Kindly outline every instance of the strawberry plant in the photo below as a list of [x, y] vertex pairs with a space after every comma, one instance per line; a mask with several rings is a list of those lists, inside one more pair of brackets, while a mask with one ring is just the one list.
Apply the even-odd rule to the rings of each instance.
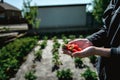
[[57, 42], [57, 36], [55, 36], [52, 38], [53, 42]]
[[94, 55], [89, 57], [91, 63], [95, 66], [95, 64], [97, 60], [97, 56]]
[[25, 74], [24, 78], [27, 80], [36, 80], [37, 78], [37, 76], [35, 74], [35, 70], [32, 70], [26, 73]]
[[56, 71], [55, 70], [59, 69], [60, 65], [62, 65], [62, 62], [60, 60], [58, 51], [57, 51], [55, 52], [54, 53], [52, 59], [52, 63], [55, 65], [52, 67], [52, 71]]
[[0, 80], [5, 80], [9, 79], [9, 76], [6, 75], [4, 70], [0, 67]]
[[80, 68], [84, 67], [84, 66], [83, 62], [81, 58], [76, 57], [75, 59], [74, 57], [75, 66]]
[[62, 35], [63, 42], [66, 44], [67, 44], [69, 40], [68, 40], [66, 36]]
[[48, 36], [44, 36], [43, 39], [43, 40], [47, 41], [48, 40]]
[[53, 48], [59, 48], [60, 47], [60, 43], [58, 41], [56, 36], [55, 35], [52, 39], [54, 43], [53, 46]]
[[58, 52], [56, 52], [53, 54], [52, 61], [54, 64], [54, 65], [58, 66], [62, 64], [62, 62], [60, 61]]
[[55, 73], [57, 73], [56, 76], [57, 76], [59, 80], [72, 80], [73, 74], [73, 72], [69, 69], [61, 69], [63, 70], [59, 70]]
[[54, 52], [58, 52], [58, 51], [60, 47], [60, 42], [59, 44], [58, 40], [56, 40], [53, 45], [52, 53], [54, 54]]
[[40, 45], [42, 50], [43, 49], [47, 46], [47, 41], [45, 39]]
[[29, 53], [36, 44], [37, 40], [37, 38], [35, 37], [29, 38], [31, 37], [25, 37], [27, 38], [23, 38], [17, 39], [14, 41], [8, 44], [0, 49], [0, 80], [9, 80], [9, 78], [13, 77], [15, 73], [16, 73], [19, 68], [19, 67], [22, 63], [24, 61], [24, 57]]
[[80, 35], [79, 38], [84, 38], [84, 36], [82, 35]]
[[80, 75], [86, 79], [84, 80], [98, 80], [96, 72], [93, 71], [89, 68], [87, 68], [84, 73], [83, 73]]
[[59, 52], [59, 49], [57, 48], [53, 48], [52, 50], [52, 54], [56, 53], [57, 52], [59, 54], [58, 50]]
[[69, 38], [72, 40], [76, 38], [76, 36], [74, 35], [69, 35]]
[[60, 46], [60, 44], [57, 40], [55, 43], [54, 41], [53, 48], [59, 48]]
[[42, 50], [37, 50], [39, 51], [35, 52], [34, 56], [35, 54], [35, 60], [39, 60], [40, 61], [42, 57]]

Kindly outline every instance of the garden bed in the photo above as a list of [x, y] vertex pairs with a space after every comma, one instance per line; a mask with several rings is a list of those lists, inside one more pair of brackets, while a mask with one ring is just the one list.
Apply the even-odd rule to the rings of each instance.
[[[53, 45], [54, 45], [54, 43], [55, 43], [53, 39], [50, 39], [48, 40], [46, 39], [46, 41], [47, 43], [46, 46], [44, 48], [41, 48], [41, 44], [44, 40], [41, 40], [38, 42], [38, 46], [35, 47], [32, 52], [32, 51], [27, 55], [26, 60], [20, 67], [17, 73], [16, 73], [15, 77], [11, 78], [10, 80], [26, 80], [29, 79], [29, 80], [58, 80], [62, 78], [58, 78], [60, 77], [63, 76], [63, 77], [66, 77], [63, 75], [63, 72], [61, 72], [62, 74], [57, 74], [58, 71], [67, 70], [67, 69], [70, 69], [70, 71], [67, 72], [67, 73], [71, 72], [72, 73], [70, 77], [73, 77], [71, 78], [72, 80], [85, 80], [85, 77], [80, 75], [83, 74], [87, 69], [89, 67], [91, 71], [95, 72], [96, 75], [98, 74], [96, 73], [96, 69], [93, 64], [90, 62], [90, 58], [82, 58], [81, 60], [82, 60], [84, 66], [81, 67], [77, 67], [75, 66], [75, 61], [74, 61], [74, 58], [71, 57], [65, 54], [64, 55], [61, 48], [63, 43], [64, 44], [64, 39], [57, 39], [58, 43], [60, 43], [60, 46], [57, 48], [58, 49], [58, 54], [57, 55], [53, 55], [57, 53], [53, 53], [54, 51], [57, 51], [57, 50], [53, 50], [54, 47]], [[38, 54], [39, 56], [42, 55], [39, 60], [38, 59], [37, 60], [35, 54]], [[61, 62], [61, 64], [59, 64], [59, 66], [55, 66], [56, 65], [55, 59], [56, 61], [58, 61], [57, 63], [60, 61]], [[30, 76], [32, 76], [33, 77], [33, 79], [30, 79]], [[55, 56], [59, 56], [59, 58], [55, 58]], [[25, 75], [27, 74], [27, 77], [26, 77], [27, 79], [25, 79]], [[32, 73], [30, 71], [34, 71], [34, 73]], [[64, 73], [66, 76], [69, 76], [68, 74], [67, 75]], [[38, 52], [39, 51], [39, 54], [35, 52]], [[66, 80], [66, 78], [62, 80]], [[71, 80], [68, 78], [68, 80]], [[40, 52], [39, 50], [41, 50]], [[42, 51], [42, 53], [40, 53]], [[53, 56], [54, 56], [54, 57]], [[31, 73], [31, 74], [30, 73]]]

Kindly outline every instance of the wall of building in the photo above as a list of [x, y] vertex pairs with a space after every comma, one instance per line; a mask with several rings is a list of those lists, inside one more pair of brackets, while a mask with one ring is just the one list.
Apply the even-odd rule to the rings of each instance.
[[85, 26], [86, 24], [86, 6], [84, 5], [85, 6], [81, 6], [77, 5], [79, 6], [60, 6], [56, 7], [58, 6], [54, 7], [39, 7], [38, 13], [38, 17], [41, 19], [40, 28], [64, 28], [64, 29], [68, 27], [78, 27]]

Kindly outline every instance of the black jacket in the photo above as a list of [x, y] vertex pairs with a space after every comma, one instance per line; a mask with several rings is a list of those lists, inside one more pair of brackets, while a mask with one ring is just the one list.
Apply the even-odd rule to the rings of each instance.
[[103, 80], [120, 80], [120, 0], [111, 0], [110, 4], [108, 6], [103, 15], [103, 22], [104, 24], [102, 28], [97, 32], [88, 37], [88, 39], [92, 42], [94, 46], [109, 48], [111, 48], [111, 57], [109, 58], [102, 57], [101, 59], [100, 72], [101, 74], [101, 70], [104, 68], [106, 74], [106, 78], [105, 76], [106, 79], [100, 79]]

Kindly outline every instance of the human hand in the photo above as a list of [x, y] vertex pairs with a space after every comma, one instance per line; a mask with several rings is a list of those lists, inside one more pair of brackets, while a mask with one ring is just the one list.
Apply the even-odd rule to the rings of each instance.
[[77, 45], [75, 44], [66, 44], [62, 46], [63, 52], [66, 54], [71, 55], [71, 53], [83, 50]]
[[90, 46], [80, 51], [75, 52], [71, 54], [71, 56], [76, 57], [81, 57], [79, 58], [88, 57], [93, 55], [97, 55], [106, 57], [110, 57], [111, 56], [110, 53], [111, 49], [109, 48], [105, 48], [92, 46]]
[[62, 49], [64, 54], [70, 55], [72, 58], [72, 52], [68, 50], [64, 49]]
[[[76, 39], [74, 40], [69, 42], [68, 45], [71, 44], [79, 45], [78, 46], [79, 48], [84, 49], [87, 47], [92, 46], [92, 43], [87, 39]], [[64, 54], [68, 54], [68, 55], [72, 56], [72, 52], [63, 48], [64, 49], [62, 49]]]
[[94, 45], [87, 39], [76, 39], [71, 41], [67, 44], [76, 44], [82, 49], [84, 49], [88, 47]]
[[76, 57], [81, 57], [79, 58], [88, 57], [95, 54], [95, 47], [93, 46], [89, 46], [91, 47], [88, 47], [82, 50], [83, 51], [78, 51], [71, 54], [71, 56]]

